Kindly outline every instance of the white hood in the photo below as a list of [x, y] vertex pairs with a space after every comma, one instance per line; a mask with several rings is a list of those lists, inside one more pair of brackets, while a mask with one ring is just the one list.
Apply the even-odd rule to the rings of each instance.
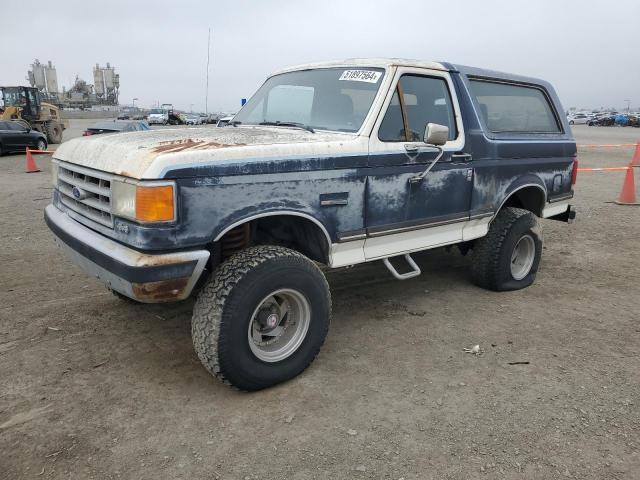
[[245, 126], [219, 128], [208, 126], [199, 128], [160, 129], [151, 131], [116, 134], [106, 134], [77, 138], [64, 143], [55, 151], [54, 158], [89, 168], [138, 179], [162, 178], [165, 172], [171, 168], [196, 164], [200, 165], [222, 160], [263, 157], [267, 158], [297, 155], [321, 155], [344, 154], [361, 144], [356, 139], [361, 138], [350, 134], [323, 132], [312, 133], [296, 128]]

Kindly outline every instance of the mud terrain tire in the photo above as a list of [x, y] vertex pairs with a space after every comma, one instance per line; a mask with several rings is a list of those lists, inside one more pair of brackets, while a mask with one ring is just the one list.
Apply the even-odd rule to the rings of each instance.
[[[496, 291], [505, 291], [521, 289], [530, 285], [534, 282], [541, 258], [542, 248], [542, 233], [537, 217], [532, 213], [523, 209], [508, 207], [501, 210], [491, 224], [487, 235], [476, 241], [473, 248], [472, 277], [475, 284], [486, 289]], [[517, 269], [518, 256], [515, 248], [524, 243], [529, 245], [528, 261], [522, 263], [521, 269]]]
[[[255, 246], [239, 252], [220, 265], [202, 289], [194, 307], [192, 321], [192, 337], [195, 350], [204, 367], [221, 381], [247, 391], [263, 389], [290, 379], [301, 373], [316, 357], [325, 339], [330, 322], [331, 302], [328, 284], [321, 270], [311, 260], [297, 252], [280, 246]], [[281, 360], [263, 360], [256, 354], [251, 335], [257, 312], [266, 298], [279, 291], [293, 292], [307, 307], [307, 329], [300, 335], [300, 344]], [[302, 322], [296, 319], [293, 323], [294, 327]]]

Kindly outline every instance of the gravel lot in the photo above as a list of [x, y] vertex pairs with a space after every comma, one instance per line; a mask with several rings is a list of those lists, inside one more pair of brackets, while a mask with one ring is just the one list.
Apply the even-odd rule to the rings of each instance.
[[[191, 302], [168, 306], [128, 305], [78, 270], [57, 250], [41, 216], [52, 190], [47, 157], [37, 158], [43, 173], [24, 174], [24, 154], [0, 157], [0, 473], [2, 479], [42, 478], [69, 479], [270, 479], [347, 478], [432, 479], [521, 478], [638, 479], [640, 474], [640, 257], [640, 207], [613, 205], [622, 183], [623, 172], [580, 174], [577, 187], [578, 221], [572, 225], [544, 220], [545, 250], [537, 282], [527, 290], [493, 294], [469, 283], [469, 257], [439, 249], [417, 256], [424, 275], [405, 282], [396, 282], [380, 263], [329, 273], [334, 305], [333, 323], [321, 355], [305, 373], [286, 384], [254, 394], [237, 393], [208, 376], [193, 352], [190, 335]], [[575, 126], [578, 143], [634, 142], [640, 138], [640, 129]], [[580, 149], [581, 166], [619, 166], [627, 164], [634, 149]], [[89, 122], [77, 120], [66, 134], [78, 135]], [[465, 354], [462, 349], [479, 343], [483, 355]]]

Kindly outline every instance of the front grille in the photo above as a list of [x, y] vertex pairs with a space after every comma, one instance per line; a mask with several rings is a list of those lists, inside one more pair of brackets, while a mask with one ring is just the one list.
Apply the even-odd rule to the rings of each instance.
[[[68, 208], [83, 216], [108, 227], [113, 228], [113, 219], [111, 211], [111, 185], [112, 177], [108, 174], [61, 162], [58, 169], [57, 185], [60, 195], [61, 202]], [[75, 186], [81, 193], [80, 198], [75, 198], [73, 190]]]

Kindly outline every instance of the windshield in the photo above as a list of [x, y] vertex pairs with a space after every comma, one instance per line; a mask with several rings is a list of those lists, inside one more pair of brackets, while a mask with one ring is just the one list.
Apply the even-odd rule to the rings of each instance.
[[164, 112], [164, 110], [160, 109], [151, 109], [150, 112], [150, 114], [161, 114], [161, 116]]
[[314, 129], [354, 132], [359, 130], [370, 108], [382, 82], [385, 69], [362, 67], [360, 68], [335, 68], [298, 71], [280, 74], [269, 78], [235, 117], [232, 121], [248, 124], [278, 123], [301, 124]]
[[24, 93], [21, 89], [17, 88], [5, 88], [3, 91], [4, 102], [5, 106], [22, 106], [26, 105], [26, 98]]

